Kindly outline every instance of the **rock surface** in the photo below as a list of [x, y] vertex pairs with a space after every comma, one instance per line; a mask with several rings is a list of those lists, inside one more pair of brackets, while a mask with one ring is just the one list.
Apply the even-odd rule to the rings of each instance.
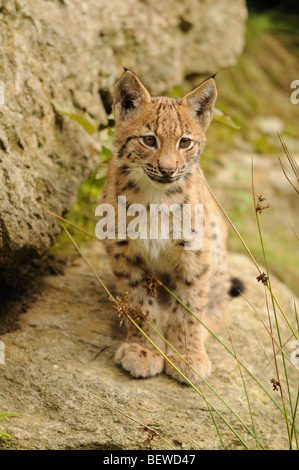
[[43, 254], [54, 242], [59, 229], [51, 217], [46, 217], [43, 209], [47, 208], [61, 214], [69, 210], [75, 201], [78, 188], [96, 167], [98, 146], [82, 127], [59, 114], [53, 102], [76, 114], [81, 114], [97, 128], [107, 124], [106, 109], [109, 105], [113, 84], [121, 72], [121, 65], [134, 69], [156, 95], [181, 83], [186, 74], [214, 72], [220, 67], [234, 63], [243, 46], [244, 24], [246, 17], [245, 0], [217, 0], [211, 3], [204, 0], [193, 0], [186, 4], [178, 0], [147, 1], [99, 0], [48, 1], [2, 0], [0, 4], [1, 39], [0, 52], [0, 238], [0, 268]]
[[[49, 276], [45, 278], [42, 294], [27, 312], [20, 317], [20, 329], [2, 336], [5, 348], [5, 364], [0, 365], [0, 412], [18, 412], [22, 415], [1, 422], [0, 429], [14, 437], [0, 441], [3, 449], [169, 449], [168, 445], [157, 436], [147, 443], [148, 433], [122, 413], [130, 416], [139, 422], [155, 429], [177, 449], [222, 449], [205, 402], [188, 386], [180, 384], [163, 374], [149, 379], [134, 379], [116, 365], [113, 359], [114, 353], [125, 333], [116, 312], [88, 266], [81, 257], [67, 267], [64, 275]], [[232, 299], [227, 326], [237, 355], [259, 379], [274, 400], [280, 405], [279, 392], [273, 392], [270, 380], [274, 376], [271, 340], [256, 313], [243, 298]], [[209, 382], [251, 429], [251, 423], [247, 402], [236, 362], [214, 338], [208, 342], [208, 350], [214, 368]], [[288, 449], [284, 417], [269, 398], [244, 371], [244, 376], [252, 410], [257, 437], [267, 449]], [[242, 255], [230, 254], [231, 275], [241, 276], [246, 285], [246, 296], [267, 324], [267, 318], [263, 286], [256, 282], [257, 272], [252, 262]], [[255, 449], [255, 441], [225, 406], [206, 386], [201, 384], [203, 392], [251, 449]], [[85, 253], [109, 288], [115, 293], [109, 268], [101, 244], [97, 242], [85, 249]], [[293, 322], [293, 294], [281, 283], [272, 277], [272, 286], [289, 320]], [[243, 449], [244, 447], [221, 420], [215, 417], [227, 449]], [[283, 341], [288, 340], [284, 350], [290, 356], [292, 352], [290, 333], [284, 321], [280, 319]], [[294, 394], [298, 385], [298, 371], [287, 361], [291, 389]], [[232, 347], [225, 327], [219, 335], [226, 345]]]

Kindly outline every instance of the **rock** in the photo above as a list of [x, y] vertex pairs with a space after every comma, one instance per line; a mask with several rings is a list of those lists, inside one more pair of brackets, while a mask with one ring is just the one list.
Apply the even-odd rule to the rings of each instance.
[[[67, 267], [64, 275], [46, 276], [42, 294], [25, 314], [20, 317], [19, 329], [1, 336], [5, 349], [5, 363], [0, 366], [0, 380], [1, 412], [18, 412], [22, 415], [0, 422], [0, 429], [14, 437], [0, 441], [2, 449], [97, 449], [102, 450], [125, 449], [169, 449], [168, 445], [158, 437], [147, 441], [149, 436], [142, 425], [153, 427], [177, 449], [221, 449], [221, 445], [205, 402], [193, 389], [175, 381], [163, 374], [149, 379], [134, 379], [116, 365], [113, 358], [116, 350], [125, 333], [114, 308], [92, 272], [82, 259]], [[271, 397], [281, 406], [279, 392], [273, 392], [270, 380], [274, 377], [271, 340], [257, 314], [244, 299], [240, 297], [231, 301], [230, 311], [227, 326], [236, 354], [259, 379]], [[208, 351], [213, 364], [213, 372], [208, 382], [232, 407], [250, 429], [251, 423], [247, 401], [236, 361], [214, 338], [208, 341]], [[288, 449], [288, 444], [284, 416], [250, 376], [243, 371], [258, 439], [268, 449]], [[253, 262], [243, 255], [230, 254], [231, 275], [241, 277], [246, 286], [246, 298], [252, 303], [264, 322], [268, 324], [263, 285], [256, 281], [257, 272]], [[202, 391], [251, 449], [255, 449], [255, 441], [226, 407], [205, 385], [200, 384]], [[114, 295], [115, 291], [106, 256], [100, 243], [95, 241], [86, 250], [86, 255]], [[290, 322], [294, 325], [294, 296], [284, 285], [272, 277], [272, 287]], [[223, 422], [215, 415], [224, 442], [228, 449], [243, 449], [244, 447]], [[284, 350], [290, 356], [292, 352], [290, 331], [281, 318], [282, 341], [287, 341]], [[294, 366], [287, 361], [291, 391], [295, 397], [298, 378]], [[223, 328], [219, 335], [222, 341], [232, 349], [227, 330]], [[126, 415], [130, 416], [142, 424], [131, 421]]]
[[107, 124], [106, 111], [111, 103], [111, 95], [114, 84], [121, 72], [121, 65], [134, 69], [149, 86], [153, 93], [160, 93], [182, 83], [185, 74], [213, 72], [220, 67], [232, 64], [242, 49], [246, 9], [245, 0], [236, 0], [233, 5], [227, 0], [216, 0], [212, 3], [201, 0], [194, 0], [185, 4], [177, 0], [162, 0], [154, 5], [150, 2], [114, 0], [75, 0], [27, 2], [23, 0], [2, 0], [0, 13], [1, 29], [0, 64], [0, 114], [1, 120], [0, 145], [0, 267], [6, 267], [43, 254], [55, 241], [58, 231], [57, 221], [45, 214], [44, 209], [49, 209], [61, 214], [69, 210], [75, 202], [78, 187], [96, 169], [98, 146], [82, 127], [57, 113], [54, 102], [88, 119], [96, 129]]
[[[76, 50], [74, 29], [69, 38], [68, 33], [76, 24], [66, 12], [66, 25], [65, 30], [57, 4], [44, 2], [44, 6], [21, 1], [11, 2], [3, 1], [0, 14], [2, 41], [0, 51], [0, 78], [4, 84], [4, 104], [0, 105], [1, 124], [0, 141], [0, 267], [7, 267], [43, 254], [54, 242], [59, 231], [57, 222], [45, 213], [45, 209], [53, 210], [59, 214], [69, 211], [76, 200], [78, 188], [96, 167], [98, 145], [79, 125], [60, 115], [56, 112], [52, 103], [53, 99], [68, 104], [72, 103], [72, 91], [88, 89], [92, 84], [92, 77], [88, 77], [88, 68], [84, 78], [77, 69], [77, 74], [72, 80], [72, 74], [76, 72], [69, 64], [75, 59], [71, 52]], [[93, 101], [100, 106], [101, 102], [96, 91], [92, 91], [94, 97]]]
[[93, 11], [100, 11], [101, 22], [99, 34], [101, 38], [101, 46], [99, 50], [100, 74], [103, 89], [110, 90], [119, 71], [119, 64], [135, 71], [150, 90], [152, 94], [161, 94], [175, 86], [181, 85], [185, 75], [212, 73], [222, 67], [235, 64], [237, 57], [243, 51], [244, 42], [245, 22], [247, 18], [246, 1], [238, 0], [232, 4], [229, 0], [217, 0], [212, 3], [204, 0], [191, 0], [187, 4], [178, 0], [161, 0], [153, 6], [150, 2], [131, 0], [124, 2], [120, 0], [115, 0], [108, 2], [101, 0]]

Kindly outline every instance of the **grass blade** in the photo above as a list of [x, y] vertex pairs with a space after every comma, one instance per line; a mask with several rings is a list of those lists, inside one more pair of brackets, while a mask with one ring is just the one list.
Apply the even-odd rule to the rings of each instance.
[[252, 411], [251, 407], [248, 393], [244, 376], [238, 359], [236, 353], [231, 336], [229, 332], [228, 328], [226, 328], [232, 347], [232, 349], [236, 357], [236, 362], [238, 367], [244, 390], [248, 406], [249, 414], [251, 419], [252, 427], [252, 428], [256, 442], [256, 447], [258, 447], [259, 440], [258, 439], [256, 433]]
[[176, 450], [176, 448], [159, 433], [159, 432], [152, 428], [147, 425], [145, 425], [137, 420], [137, 419], [129, 415], [118, 408], [112, 405], [108, 402], [95, 394], [89, 391], [87, 392], [104, 403], [109, 407], [115, 410], [133, 422], [134, 422], [139, 425], [142, 429], [150, 433], [152, 437], [157, 436], [167, 444], [171, 449]]
[[[261, 228], [259, 220], [259, 209], [256, 204], [255, 197], [254, 185], [253, 166], [253, 158], [252, 163], [251, 169], [252, 173], [252, 191], [255, 213], [258, 230], [267, 276], [267, 283], [265, 284], [268, 288], [270, 292], [276, 327], [280, 348], [282, 350], [282, 342], [278, 319], [275, 306], [274, 295], [273, 296], [267, 258], [263, 240]], [[289, 441], [290, 449], [292, 449], [292, 440], [289, 420], [286, 407], [282, 386], [279, 386], [286, 424]], [[285, 358], [283, 354], [281, 354], [288, 393], [292, 416], [294, 416], [292, 404], [292, 400], [291, 395], [289, 384], [288, 374], [286, 366]], [[274, 359], [278, 383], [281, 384], [278, 366], [275, 351], [274, 342], [272, 341], [273, 350], [274, 354]], [[267, 297], [266, 295], [266, 303], [268, 314], [270, 331], [273, 338], [272, 327], [268, 304]], [[296, 335], [289, 323], [285, 315], [283, 315], [291, 329], [296, 338]], [[296, 440], [297, 442], [296, 428], [295, 429]]]

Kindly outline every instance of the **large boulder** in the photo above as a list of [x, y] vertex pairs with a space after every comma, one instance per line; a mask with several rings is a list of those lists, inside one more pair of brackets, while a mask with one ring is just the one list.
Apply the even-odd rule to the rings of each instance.
[[80, 0], [46, 1], [2, 0], [0, 12], [1, 30], [0, 65], [0, 267], [42, 255], [55, 241], [59, 229], [56, 221], [44, 212], [46, 208], [61, 214], [69, 210], [75, 202], [78, 188], [97, 166], [97, 144], [82, 126], [57, 112], [61, 106], [87, 118], [96, 129], [107, 124], [107, 115], [114, 83], [121, 71], [121, 64], [136, 70], [155, 95], [181, 83], [186, 74], [215, 72], [218, 68], [234, 63], [243, 46], [244, 27], [246, 8], [244, 0], [217, 0], [210, 2], [195, 0], [186, 3], [178, 0], [161, 0], [157, 2], [146, 2], [134, 0]]

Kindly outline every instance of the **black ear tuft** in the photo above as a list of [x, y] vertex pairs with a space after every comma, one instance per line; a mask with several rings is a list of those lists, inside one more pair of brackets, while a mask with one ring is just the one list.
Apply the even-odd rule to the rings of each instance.
[[211, 79], [214, 79], [215, 81], [215, 78], [217, 74], [218, 73], [216, 73], [212, 75], [203, 80], [200, 84], [201, 85]]
[[234, 278], [236, 277], [230, 279], [231, 283], [231, 285], [229, 291], [229, 295], [232, 297], [236, 297], [238, 296], [245, 291], [245, 287], [242, 281], [238, 278]]

